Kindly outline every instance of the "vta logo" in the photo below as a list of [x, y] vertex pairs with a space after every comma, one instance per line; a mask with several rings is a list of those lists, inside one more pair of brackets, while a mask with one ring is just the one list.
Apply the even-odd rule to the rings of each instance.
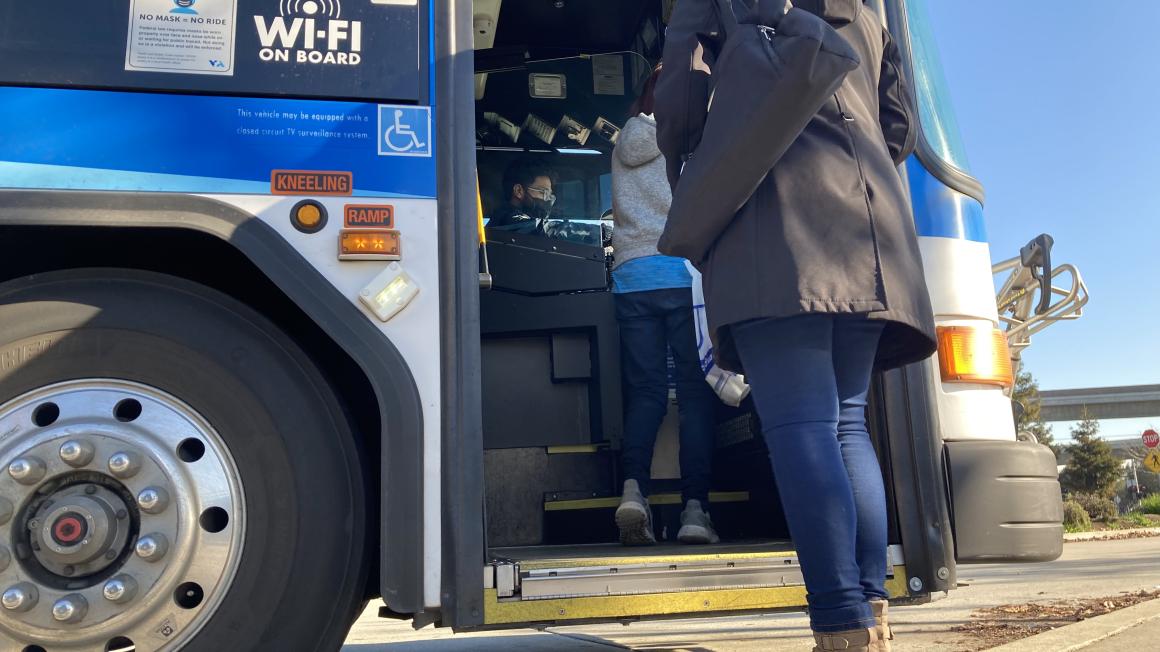
[[210, 66], [213, 68], [225, 69], [227, 67], [225, 61], [210, 59], [209, 62]]
[[195, 4], [196, 0], [173, 0], [176, 7], [170, 11], [170, 13], [198, 15], [198, 11], [191, 7]]
[[280, 13], [284, 16], [291, 16], [297, 14], [309, 16], [323, 16], [335, 19], [341, 18], [342, 11], [341, 0], [280, 0]]

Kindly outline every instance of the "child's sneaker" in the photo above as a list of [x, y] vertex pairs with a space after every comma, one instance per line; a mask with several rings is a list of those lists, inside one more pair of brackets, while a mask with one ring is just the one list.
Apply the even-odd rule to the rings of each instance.
[[616, 523], [620, 533], [620, 542], [627, 546], [635, 546], [654, 545], [656, 541], [651, 522], [651, 512], [647, 500], [643, 495], [636, 480], [625, 480], [624, 487], [620, 504], [615, 514]]
[[704, 511], [699, 500], [689, 500], [681, 516], [681, 527], [678, 533], [678, 541], [687, 544], [714, 544], [719, 542], [719, 537], [713, 527], [709, 514]]

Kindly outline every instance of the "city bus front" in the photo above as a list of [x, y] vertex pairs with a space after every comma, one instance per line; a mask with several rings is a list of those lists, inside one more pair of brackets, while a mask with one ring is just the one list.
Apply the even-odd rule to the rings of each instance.
[[[0, 640], [13, 649], [98, 650], [136, 643], [140, 649], [334, 649], [365, 598], [384, 597], [383, 615], [464, 629], [804, 608], [805, 588], [751, 405], [718, 408], [710, 505], [723, 542], [699, 548], [674, 544], [680, 508], [675, 405], [661, 428], [652, 467], [656, 548], [627, 549], [614, 544], [622, 425], [620, 342], [609, 288], [611, 151], [641, 85], [658, 60], [675, 0], [179, 0], [130, 0], [114, 5], [0, 0], [0, 352], [0, 585], [4, 596]], [[1059, 554], [1058, 487], [1042, 449], [1016, 441], [1011, 416], [977, 189], [936, 146], [954, 130], [919, 82], [927, 149], [901, 170], [910, 186], [933, 302], [948, 339], [938, 358], [876, 377], [868, 417], [888, 488], [891, 596], [917, 602], [955, 587], [955, 561], [1050, 559]], [[507, 203], [505, 171], [533, 158], [554, 172], [551, 237], [479, 226]], [[913, 17], [918, 0], [869, 2], [907, 49], [916, 82], [936, 67]]]

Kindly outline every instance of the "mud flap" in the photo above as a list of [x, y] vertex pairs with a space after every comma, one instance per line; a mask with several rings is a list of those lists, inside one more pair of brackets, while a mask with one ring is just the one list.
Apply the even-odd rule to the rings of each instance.
[[1037, 443], [992, 440], [946, 442], [944, 456], [948, 477], [956, 558], [958, 563], [1021, 562], [1051, 561], [1062, 554], [1062, 498], [1056, 470], [1056, 460], [1050, 449]]

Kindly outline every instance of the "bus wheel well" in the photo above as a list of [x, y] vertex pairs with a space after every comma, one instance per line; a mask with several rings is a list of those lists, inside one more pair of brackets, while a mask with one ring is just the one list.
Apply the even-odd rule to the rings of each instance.
[[[0, 282], [32, 274], [75, 268], [121, 268], [145, 270], [176, 276], [210, 287], [246, 304], [276, 324], [304, 350], [332, 386], [346, 414], [360, 450], [367, 484], [368, 536], [373, 537], [371, 549], [378, 549], [380, 502], [380, 411], [373, 387], [356, 361], [348, 354], [239, 250], [217, 237], [193, 230], [173, 228], [54, 226], [5, 226], [3, 233], [4, 255], [0, 257]], [[372, 555], [366, 597], [378, 597], [379, 555]]]

